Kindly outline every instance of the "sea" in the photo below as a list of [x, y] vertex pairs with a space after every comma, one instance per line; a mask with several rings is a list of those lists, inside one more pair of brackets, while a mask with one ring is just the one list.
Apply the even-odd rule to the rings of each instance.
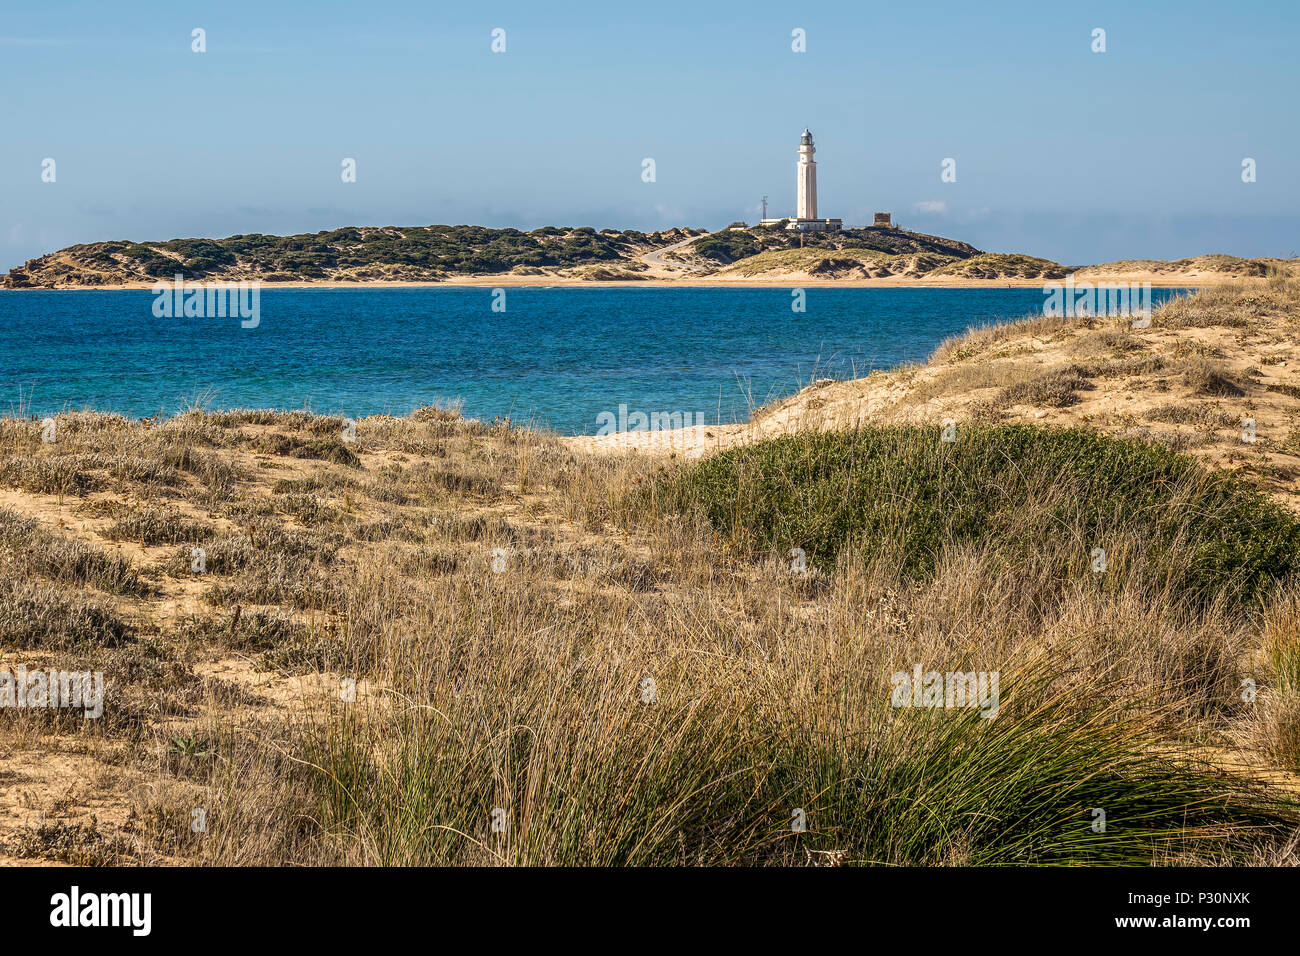
[[[141, 418], [187, 410], [249, 408], [302, 409], [354, 418], [379, 413], [403, 415], [422, 404], [460, 404], [464, 415], [489, 421], [500, 417], [569, 435], [597, 433], [611, 419], [692, 415], [687, 421], [744, 422], [757, 407], [792, 394], [815, 379], [852, 377], [925, 359], [944, 339], [972, 327], [1043, 313], [1044, 293], [1040, 288], [864, 288], [516, 287], [503, 290], [475, 287], [261, 289], [256, 323], [238, 317], [161, 317], [151, 290], [0, 291], [0, 414], [38, 416], [88, 409]], [[1153, 306], [1187, 290], [1154, 289]]]

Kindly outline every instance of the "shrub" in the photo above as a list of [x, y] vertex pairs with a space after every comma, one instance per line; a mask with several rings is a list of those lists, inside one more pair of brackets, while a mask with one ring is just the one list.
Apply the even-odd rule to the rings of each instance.
[[1184, 381], [1196, 394], [1226, 397], [1239, 397], [1245, 394], [1243, 389], [1232, 379], [1223, 365], [1206, 360], [1201, 360], [1189, 364], [1184, 372]]
[[981, 542], [1009, 564], [1048, 565], [1061, 575], [1086, 574], [1092, 548], [1127, 541], [1131, 565], [1171, 599], [1250, 601], [1300, 567], [1300, 521], [1259, 492], [1225, 473], [1208, 473], [1195, 462], [1159, 446], [1111, 438], [1094, 432], [1016, 425], [962, 426], [954, 443], [942, 443], [935, 428], [896, 426], [830, 433], [801, 433], [727, 451], [661, 479], [654, 492], [671, 511], [698, 511], [737, 548], [749, 552], [803, 548], [811, 560], [832, 562], [845, 552], [887, 562], [907, 578], [931, 573], [945, 545]]

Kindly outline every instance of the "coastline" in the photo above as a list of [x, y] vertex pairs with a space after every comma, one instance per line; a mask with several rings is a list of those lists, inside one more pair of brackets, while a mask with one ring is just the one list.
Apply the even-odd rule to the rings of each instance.
[[[1063, 280], [1013, 278], [995, 279], [947, 278], [935, 281], [889, 278], [853, 280], [810, 279], [798, 276], [739, 280], [696, 277], [681, 280], [651, 279], [639, 281], [617, 280], [596, 280], [538, 276], [470, 276], [444, 281], [375, 281], [261, 282], [262, 289], [438, 288], [538, 288], [549, 287], [582, 288], [788, 288], [916, 288], [943, 289], [996, 288], [1041, 288], [1045, 282]], [[1086, 277], [1087, 282], [1150, 283], [1153, 288], [1203, 288], [1236, 283], [1266, 283], [1266, 278], [1245, 278], [1224, 274], [1194, 275], [1175, 277], [1145, 273], [1121, 273]], [[72, 291], [125, 291], [152, 290], [157, 283], [134, 282], [110, 285], [62, 285], [52, 288], [0, 288], [0, 292]]]

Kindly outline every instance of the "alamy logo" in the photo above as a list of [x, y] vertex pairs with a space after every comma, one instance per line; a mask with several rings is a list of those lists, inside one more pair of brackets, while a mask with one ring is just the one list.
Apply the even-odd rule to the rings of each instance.
[[1045, 298], [1043, 313], [1044, 317], [1141, 316], [1140, 320], [1133, 323], [1136, 328], [1149, 327], [1152, 308], [1151, 301], [1151, 283], [1075, 282], [1072, 274], [1066, 277], [1064, 283], [1051, 281], [1044, 284], [1043, 291]]
[[676, 412], [652, 412], [648, 414], [640, 411], [629, 412], [627, 404], [619, 404], [617, 416], [613, 411], [602, 411], [597, 415], [596, 422], [598, 426], [596, 436], [633, 431], [665, 431], [704, 425], [706, 422], [704, 413]]
[[103, 713], [103, 672], [38, 671], [28, 672], [26, 667], [20, 665], [14, 673], [0, 668], [0, 708], [17, 708], [82, 709], [87, 720], [99, 718]]
[[240, 317], [242, 328], [257, 328], [260, 323], [260, 281], [220, 282], [186, 282], [182, 274], [176, 274], [173, 281], [169, 283], [160, 280], [151, 288], [155, 298], [152, 309], [154, 316], [160, 318], [213, 318]]
[[81, 893], [78, 886], [73, 885], [68, 893], [56, 893], [51, 898], [50, 925], [56, 927], [130, 927], [136, 937], [148, 936], [151, 931], [151, 893]]
[[918, 663], [912, 673], [896, 672], [892, 675], [893, 690], [890, 703], [895, 707], [966, 708], [980, 708], [980, 718], [994, 719], [1000, 708], [999, 672], [924, 672]]

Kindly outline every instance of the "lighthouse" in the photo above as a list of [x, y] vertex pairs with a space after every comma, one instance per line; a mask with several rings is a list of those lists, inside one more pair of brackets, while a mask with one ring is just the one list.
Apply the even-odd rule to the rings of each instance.
[[759, 225], [766, 227], [783, 227], [787, 229], [801, 231], [837, 231], [842, 229], [842, 220], [818, 218], [817, 180], [817, 166], [814, 156], [816, 151], [812, 133], [806, 127], [800, 138], [796, 171], [796, 216], [792, 218], [764, 218]]
[[797, 165], [797, 219], [802, 220], [817, 220], [817, 195], [815, 147], [810, 129], [805, 128], [800, 139], [799, 154]]

